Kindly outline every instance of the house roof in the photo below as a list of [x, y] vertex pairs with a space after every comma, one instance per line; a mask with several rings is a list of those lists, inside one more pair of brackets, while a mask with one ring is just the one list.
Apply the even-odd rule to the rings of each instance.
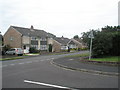
[[67, 45], [70, 40], [70, 39], [62, 37], [55, 37], [54, 39], [58, 42], [63, 45]]
[[82, 39], [76, 38], [75, 39], [75, 40], [81, 43], [83, 44], [81, 45], [87, 46], [87, 43], [84, 43]]
[[[71, 42], [73, 42], [78, 45], [81, 45], [81, 43], [75, 39], [71, 39]], [[70, 42], [69, 41], [69, 43], [70, 43]]]
[[32, 28], [33, 29], [29, 28], [26, 28], [14, 26], [10, 26], [13, 28], [23, 35], [26, 36], [33, 36], [37, 37], [35, 36], [40, 37], [56, 37], [56, 36], [50, 33], [43, 31], [45, 30], [40, 30]]
[[75, 40], [81, 43], [84, 42], [79, 38], [74, 38]]
[[74, 45], [76, 43], [71, 40], [69, 43], [69, 44], [73, 44]]

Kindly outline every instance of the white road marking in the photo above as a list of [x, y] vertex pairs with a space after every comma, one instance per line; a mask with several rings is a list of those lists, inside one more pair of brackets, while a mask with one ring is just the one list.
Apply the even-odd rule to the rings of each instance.
[[57, 88], [70, 89], [72, 88], [61, 86], [50, 84], [42, 83], [33, 81], [25, 80], [23, 81], [26, 83], [28, 83], [41, 85], [53, 87]]
[[23, 63], [17, 63], [20, 64], [25, 64]]
[[54, 60], [54, 58], [50, 58], [53, 60]]
[[14, 66], [16, 64], [11, 64], [9, 65]]
[[40, 62], [37, 60], [33, 61], [36, 62]]
[[71, 61], [75, 59], [69, 59]]

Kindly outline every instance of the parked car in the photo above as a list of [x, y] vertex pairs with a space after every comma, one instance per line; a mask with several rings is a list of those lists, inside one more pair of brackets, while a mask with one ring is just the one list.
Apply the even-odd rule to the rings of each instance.
[[23, 53], [23, 50], [20, 48], [11, 48], [10, 50], [6, 51], [6, 54], [13, 55], [21, 55], [22, 57]]

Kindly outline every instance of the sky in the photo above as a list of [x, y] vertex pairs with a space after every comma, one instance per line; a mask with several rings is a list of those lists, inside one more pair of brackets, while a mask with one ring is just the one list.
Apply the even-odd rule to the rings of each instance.
[[0, 31], [2, 32], [3, 36], [4, 34], [11, 25], [14, 26], [16, 26], [30, 28], [31, 25], [33, 25], [35, 29], [45, 30], [47, 32], [54, 34], [58, 37], [64, 36], [65, 37], [71, 38], [76, 35], [82, 36], [81, 35], [82, 32], [86, 32], [92, 29], [99, 29], [106, 26], [106, 25], [113, 26], [117, 26], [118, 24], [118, 4], [119, 0], [0, 0]]

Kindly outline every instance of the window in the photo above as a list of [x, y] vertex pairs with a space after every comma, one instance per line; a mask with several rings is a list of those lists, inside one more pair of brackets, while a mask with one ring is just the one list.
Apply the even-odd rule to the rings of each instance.
[[40, 38], [40, 41], [46, 41], [46, 38]]
[[10, 37], [10, 41], [13, 41], [13, 37]]
[[38, 45], [32, 45], [30, 46], [36, 49], [38, 49]]
[[37, 40], [37, 38], [35, 37], [31, 37], [31, 40]]
[[41, 45], [40, 48], [40, 50], [47, 50], [47, 45]]
[[67, 50], [69, 48], [66, 46], [61, 46], [61, 50]]
[[40, 44], [43, 45], [47, 45], [47, 41], [40, 41]]
[[37, 40], [35, 41], [36, 40], [31, 40], [31, 44], [34, 45], [38, 45], [38, 41]]

